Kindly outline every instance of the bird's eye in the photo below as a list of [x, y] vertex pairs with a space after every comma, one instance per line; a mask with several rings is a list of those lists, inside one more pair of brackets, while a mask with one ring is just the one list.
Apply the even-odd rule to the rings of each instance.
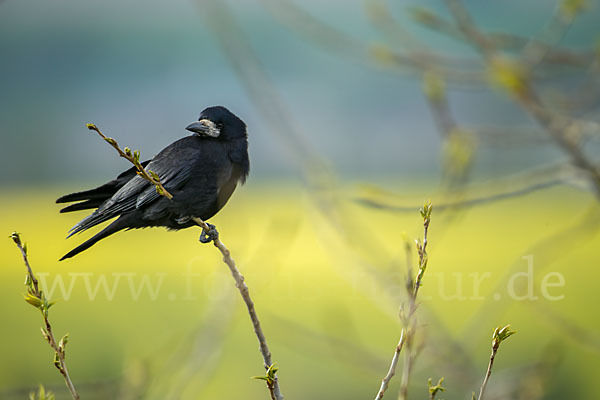
[[220, 123], [220, 122], [216, 124], [216, 126], [220, 131], [223, 127], [223, 123]]

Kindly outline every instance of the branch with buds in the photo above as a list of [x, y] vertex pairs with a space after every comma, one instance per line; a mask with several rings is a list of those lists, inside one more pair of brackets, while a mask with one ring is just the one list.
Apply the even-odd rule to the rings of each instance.
[[[244, 278], [239, 271], [228, 249], [219, 238], [219, 234], [215, 226], [207, 223], [199, 218], [196, 217], [191, 219], [204, 230], [199, 240], [203, 243], [213, 242], [214, 246], [218, 248], [222, 255], [224, 263], [228, 266], [238, 289], [247, 307], [250, 318], [252, 322], [255, 334], [259, 342], [260, 351], [263, 357], [264, 367], [267, 373], [265, 380], [272, 400], [282, 400], [283, 396], [280, 391], [277, 374], [277, 367], [273, 364], [270, 351], [257, 314], [253, 301], [250, 296], [248, 287], [245, 282]], [[137, 170], [137, 174], [155, 186], [158, 194], [172, 200], [173, 196], [163, 185], [158, 174], [150, 170], [146, 170], [140, 163], [140, 154], [138, 150], [133, 152], [127, 147], [122, 150], [115, 139], [105, 136], [95, 124], [86, 124], [87, 128], [96, 132], [119, 153], [119, 155], [133, 164]]]
[[428, 380], [428, 387], [430, 396], [430, 400], [435, 400], [435, 396], [436, 396], [438, 392], [442, 392], [445, 391], [445, 387], [442, 386], [443, 380], [444, 382], [444, 377], [441, 377], [436, 385], [433, 385], [432, 380], [430, 377]]
[[423, 218], [424, 232], [423, 241], [417, 240], [416, 244], [419, 260], [418, 271], [414, 283], [410, 275], [407, 284], [407, 288], [409, 295], [409, 303], [407, 312], [401, 307], [401, 319], [404, 326], [401, 332], [399, 341], [396, 347], [389, 370], [383, 379], [375, 400], [382, 400], [392, 378], [395, 374], [400, 354], [405, 345], [409, 348], [406, 353], [404, 369], [401, 386], [400, 398], [405, 399], [407, 395], [410, 372], [415, 356], [412, 350], [412, 341], [416, 328], [416, 322], [414, 318], [414, 314], [416, 310], [416, 300], [428, 262], [427, 248], [428, 240], [428, 231], [431, 218], [432, 206], [431, 202], [426, 202], [420, 211], [421, 217]]
[[[491, 375], [492, 369], [496, 354], [498, 350], [501, 343], [516, 332], [511, 330], [511, 325], [507, 325], [503, 327], [498, 326], [495, 330], [492, 336], [492, 350], [485, 378], [480, 389], [480, 392], [477, 400], [483, 400], [484, 393]], [[475, 399], [475, 395], [473, 393], [473, 399]]]
[[76, 390], [70, 377], [65, 360], [66, 356], [65, 348], [68, 341], [68, 334], [66, 334], [57, 342], [54, 335], [52, 327], [49, 320], [49, 309], [56, 303], [49, 301], [39, 287], [39, 283], [32, 270], [28, 261], [27, 248], [26, 244], [22, 243], [20, 236], [17, 232], [13, 232], [10, 236], [19, 249], [22, 255], [24, 263], [27, 269], [25, 284], [27, 288], [27, 292], [25, 295], [25, 301], [41, 311], [44, 323], [44, 325], [41, 329], [42, 335], [46, 341], [54, 351], [54, 358], [53, 363], [63, 377], [67, 386], [74, 400], [79, 400], [79, 395]]

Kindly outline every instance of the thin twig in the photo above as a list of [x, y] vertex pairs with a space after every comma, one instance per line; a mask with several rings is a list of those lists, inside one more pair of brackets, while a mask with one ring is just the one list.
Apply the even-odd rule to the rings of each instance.
[[28, 287], [28, 292], [26, 296], [26, 301], [40, 310], [44, 321], [44, 327], [41, 328], [42, 334], [55, 353], [54, 364], [63, 377], [67, 386], [74, 400], [79, 400], [80, 398], [70, 377], [65, 359], [66, 355], [65, 351], [65, 347], [67, 343], [68, 333], [57, 343], [48, 316], [48, 311], [53, 303], [49, 302], [39, 288], [38, 281], [31, 268], [28, 259], [26, 246], [22, 244], [20, 236], [17, 232], [13, 232], [10, 236], [20, 251], [22, 255], [24, 263], [27, 269], [27, 278], [26, 283]]
[[398, 363], [400, 354], [402, 350], [403, 346], [405, 342], [405, 331], [403, 327], [401, 334], [399, 342], [397, 346], [389, 368], [388, 372], [382, 381], [381, 386], [374, 400], [378, 400], [382, 399], [386, 391], [393, 376], [395, 375], [396, 367]]
[[494, 330], [492, 337], [492, 349], [488, 366], [485, 377], [479, 392], [478, 400], [483, 400], [484, 393], [491, 375], [492, 370], [494, 361], [499, 347], [501, 343], [516, 332], [511, 330], [511, 325], [507, 325], [503, 327], [499, 326]]
[[[593, 51], [581, 50], [580, 51], [544, 41], [539, 37], [530, 38], [511, 33], [499, 32], [488, 32], [486, 35], [488, 40], [499, 49], [506, 51], [517, 52], [522, 51], [525, 46], [532, 45], [541, 49], [545, 54], [542, 61], [552, 64], [568, 65], [578, 67], [584, 67], [588, 65], [590, 61], [594, 59]], [[429, 9], [418, 7], [413, 7], [411, 11], [413, 19], [422, 26], [447, 37], [463, 41], [468, 41], [464, 34], [452, 21], [448, 20]]]
[[[212, 241], [214, 245], [221, 253], [223, 257], [223, 261], [228, 267], [235, 281], [237, 287], [247, 307], [250, 318], [252, 322], [255, 334], [259, 342], [260, 351], [263, 357], [264, 367], [267, 372], [274, 370], [270, 351], [253, 302], [243, 276], [239, 271], [228, 249], [220, 239], [217, 232]], [[114, 139], [105, 136], [95, 124], [87, 124], [88, 129], [95, 131], [118, 152], [120, 156], [128, 160], [137, 168], [139, 176], [153, 184], [156, 188], [159, 194], [171, 200], [173, 197], [162, 184], [158, 175], [152, 171], [147, 170], [139, 163], [139, 151], [132, 152], [126, 147], [123, 151]], [[267, 386], [272, 400], [282, 400], [283, 396], [280, 391], [277, 375], [273, 374], [267, 382]], [[208, 232], [212, 229], [207, 223], [200, 218], [196, 217], [191, 219], [205, 231], [203, 232]]]
[[23, 246], [18, 233], [14, 231], [11, 235], [11, 237], [19, 249], [21, 253], [24, 263], [27, 269], [28, 276], [31, 281], [36, 294], [40, 294], [38, 283], [38, 281], [33, 272], [28, 259], [26, 247]]
[[410, 377], [411, 368], [415, 358], [412, 349], [414, 335], [416, 328], [416, 322], [413, 317], [417, 307], [416, 299], [426, 269], [428, 258], [427, 254], [428, 232], [432, 207], [431, 202], [425, 204], [421, 210], [421, 214], [424, 222], [424, 233], [423, 242], [417, 241], [417, 250], [419, 257], [419, 269], [414, 284], [410, 275], [407, 283], [407, 287], [409, 294], [409, 303], [408, 312], [405, 314], [401, 308], [401, 317], [404, 327], [401, 331], [400, 338], [395, 350], [389, 369], [386, 375], [382, 380], [380, 388], [374, 400], [379, 400], [383, 398], [386, 391], [392, 378], [395, 374], [401, 351], [406, 345], [407, 349], [401, 387], [401, 394], [400, 398], [405, 399], [408, 391], [408, 381]]
[[432, 207], [431, 202], [425, 204], [420, 211], [423, 219], [424, 233], [422, 242], [417, 239], [416, 244], [419, 261], [418, 270], [413, 287], [408, 287], [409, 293], [409, 309], [407, 315], [403, 317], [407, 331], [405, 359], [403, 373], [401, 383], [399, 399], [404, 400], [408, 399], [408, 386], [413, 366], [416, 356], [415, 352], [413, 352], [413, 348], [416, 329], [416, 318], [414, 317], [417, 307], [416, 301], [419, 289], [422, 285], [422, 281], [428, 262], [427, 246], [428, 242], [428, 232]]
[[[407, 350], [404, 355], [404, 365], [399, 396], [398, 398], [401, 400], [406, 400], [408, 397], [408, 386], [410, 379], [411, 374], [414, 360], [414, 355], [412, 351], [412, 343], [413, 335], [412, 332], [410, 338], [411, 342], [407, 346]], [[414, 334], [414, 325], [411, 329]]]
[[[133, 154], [127, 146], [123, 151], [115, 140], [104, 135], [95, 124], [86, 124], [87, 128], [96, 132], [119, 153], [119, 155], [133, 164], [137, 170], [137, 174], [154, 185], [158, 193], [170, 200], [174, 197], [164, 187], [161, 182], [159, 177], [153, 171], [147, 170], [143, 167], [139, 161], [140, 157], [139, 151], [134, 151]], [[203, 228], [209, 229], [207, 225], [202, 220]]]
[[497, 351], [497, 347], [493, 347], [491, 353], [490, 358], [485, 377], [479, 392], [478, 400], [482, 400], [486, 388], [492, 371], [493, 365]]

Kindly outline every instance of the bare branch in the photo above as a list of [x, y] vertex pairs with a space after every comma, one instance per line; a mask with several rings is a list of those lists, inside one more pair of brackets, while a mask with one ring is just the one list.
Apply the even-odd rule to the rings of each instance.
[[390, 367], [385, 377], [383, 378], [380, 389], [375, 398], [375, 400], [379, 400], [382, 399], [387, 389], [388, 389], [389, 383], [395, 374], [397, 365], [400, 357], [401, 352], [405, 342], [405, 331], [406, 330], [402, 329], [400, 339], [398, 344], [396, 347], [394, 355], [392, 359]]
[[[568, 65], [579, 67], [586, 67], [594, 57], [593, 51], [576, 51], [563, 47], [554, 46], [543, 41], [548, 38], [543, 36], [538, 38], [529, 38], [510, 33], [498, 32], [489, 32], [486, 37], [491, 41], [492, 45], [500, 49], [510, 51], [520, 51], [527, 46], [534, 46], [541, 50], [545, 53], [542, 61], [553, 64]], [[431, 10], [420, 7], [416, 7], [411, 9], [413, 19], [423, 26], [448, 37], [463, 41], [468, 40], [457, 26], [452, 22], [437, 14]]]
[[[391, 50], [384, 46], [374, 45], [359, 39], [320, 20], [301, 7], [288, 0], [260, 0], [264, 7], [270, 12], [272, 16], [291, 30], [312, 43], [328, 51], [369, 66], [380, 65], [391, 67], [395, 70], [414, 75], [420, 75], [425, 68], [434, 69], [442, 75], [452, 78], [453, 82], [466, 86], [480, 85], [484, 77], [480, 72], [468, 67], [473, 65], [471, 61], [431, 52], [425, 52], [406, 54]], [[455, 67], [456, 63], [461, 65]]]
[[[556, 179], [533, 184], [525, 187], [489, 195], [471, 198], [455, 202], [445, 203], [435, 207], [440, 211], [451, 209], [454, 210], [465, 208], [470, 208], [475, 206], [484, 205], [503, 200], [521, 197], [527, 194], [565, 184], [564, 180]], [[414, 206], [392, 205], [386, 204], [376, 199], [360, 197], [355, 200], [365, 206], [390, 211], [404, 213], [414, 210]]]

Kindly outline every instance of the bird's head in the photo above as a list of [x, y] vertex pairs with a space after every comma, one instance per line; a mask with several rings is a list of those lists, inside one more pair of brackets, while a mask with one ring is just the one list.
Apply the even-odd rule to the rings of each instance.
[[215, 138], [221, 140], [229, 140], [247, 138], [246, 126], [244, 122], [226, 108], [222, 106], [214, 106], [204, 109], [200, 114], [199, 119], [186, 127], [187, 130], [201, 137]]

